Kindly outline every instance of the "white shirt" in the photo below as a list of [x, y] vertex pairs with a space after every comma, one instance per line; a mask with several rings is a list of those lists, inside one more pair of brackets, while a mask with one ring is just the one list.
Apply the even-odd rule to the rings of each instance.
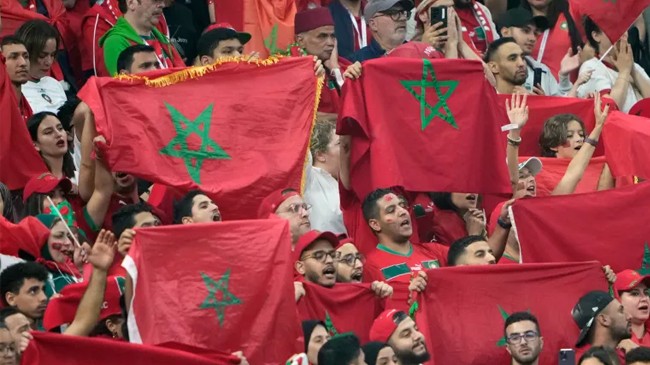
[[528, 75], [524, 86], [527, 91], [532, 92], [534, 80], [534, 68], [541, 68], [542, 70], [541, 86], [546, 95], [551, 96], [566, 96], [570, 91], [573, 85], [569, 79], [568, 75], [560, 78], [560, 83], [556, 80], [551, 71], [545, 64], [538, 62], [529, 56], [525, 57], [528, 70]]
[[37, 81], [29, 81], [21, 87], [22, 93], [28, 101], [31, 108], [34, 114], [45, 111], [56, 113], [58, 113], [58, 109], [68, 100], [62, 85], [55, 79], [47, 76], [46, 76]]
[[[584, 72], [591, 69], [593, 72], [590, 80], [578, 88], [578, 96], [582, 98], [586, 98], [590, 92], [599, 92], [612, 89], [618, 77], [618, 72], [609, 68], [597, 58], [593, 58], [581, 64], [580, 73]], [[624, 104], [619, 106], [621, 111], [627, 113], [637, 102], [643, 98], [641, 94], [630, 84], [627, 89]], [[640, 77], [650, 80], [647, 74], [642, 67], [635, 63], [634, 65], [636, 74]]]
[[307, 172], [307, 176], [304, 194], [304, 201], [312, 206], [310, 213], [310, 221], [312, 229], [323, 231], [329, 231], [338, 234], [347, 233], [346, 229], [343, 222], [343, 216], [340, 207], [340, 200], [338, 182], [333, 176], [326, 171], [318, 167], [314, 167], [309, 164], [306, 168]]

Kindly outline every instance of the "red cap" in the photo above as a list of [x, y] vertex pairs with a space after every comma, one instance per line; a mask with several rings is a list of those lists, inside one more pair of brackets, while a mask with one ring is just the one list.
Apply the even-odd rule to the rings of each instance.
[[389, 57], [416, 58], [441, 59], [445, 58], [444, 54], [437, 50], [429, 44], [421, 42], [408, 42], [391, 51], [386, 55]]
[[295, 18], [295, 34], [299, 34], [305, 32], [324, 26], [334, 26], [334, 21], [328, 7], [316, 7], [318, 8], [309, 9], [296, 13]]
[[616, 274], [616, 279], [614, 285], [615, 298], [620, 299], [619, 295], [619, 291], [627, 291], [636, 288], [641, 282], [645, 282], [650, 288], [650, 276], [648, 275], [644, 276], [640, 275], [637, 271], [633, 270], [625, 270]]
[[[55, 297], [49, 301], [43, 320], [43, 326], [45, 330], [49, 331], [62, 325], [72, 323], [76, 314], [80, 302], [88, 286], [88, 282], [71, 284], [67, 285], [60, 292], [61, 296]], [[104, 295], [104, 301], [100, 313], [99, 320], [103, 320], [112, 315], [120, 315], [122, 312], [120, 305], [120, 298], [124, 284], [124, 279], [116, 276], [107, 277], [107, 284]]]
[[64, 193], [69, 193], [72, 188], [72, 182], [66, 178], [58, 179], [53, 174], [49, 173], [44, 173], [37, 176], [32, 177], [27, 183], [24, 189], [23, 194], [23, 201], [26, 201], [32, 194], [37, 193], [46, 194], [54, 190], [58, 185], [63, 189]]
[[348, 243], [354, 244], [354, 240], [351, 238], [346, 236], [344, 237], [340, 237], [339, 235], [339, 239], [338, 243], [335, 248], [336, 249], [338, 250], [339, 248]]
[[644, 98], [635, 103], [629, 111], [628, 114], [643, 117], [650, 118], [650, 98]]
[[397, 324], [395, 322], [393, 317], [399, 311], [395, 309], [391, 309], [383, 312], [376, 318], [370, 330], [369, 337], [369, 341], [376, 341], [386, 343], [397, 328]]
[[291, 188], [287, 188], [274, 191], [263, 200], [258, 210], [258, 218], [263, 219], [269, 218], [270, 215], [274, 214], [280, 204], [282, 204], [284, 201], [293, 196], [300, 196], [296, 189]]
[[322, 232], [315, 230], [311, 230], [305, 234], [300, 237], [297, 242], [295, 248], [293, 252], [294, 257], [294, 261], [299, 261], [303, 251], [309, 247], [314, 242], [319, 239], [324, 239], [330, 242], [333, 248], [337, 246], [339, 242], [337, 238], [333, 233], [329, 232]]

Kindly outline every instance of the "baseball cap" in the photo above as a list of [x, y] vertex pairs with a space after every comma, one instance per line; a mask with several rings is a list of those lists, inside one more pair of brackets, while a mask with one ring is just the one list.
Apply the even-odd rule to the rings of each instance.
[[210, 45], [217, 43], [223, 40], [238, 38], [242, 45], [246, 44], [252, 37], [250, 33], [240, 32], [236, 31], [229, 23], [219, 23], [209, 26], [202, 34], [197, 43], [197, 50], [206, 50], [210, 48]]
[[333, 248], [338, 245], [339, 241], [335, 234], [327, 231], [322, 232], [317, 230], [312, 230], [299, 237], [293, 252], [294, 257], [294, 261], [299, 261], [302, 254], [309, 246], [317, 240], [321, 239], [325, 239], [331, 244]]
[[[59, 292], [60, 296], [52, 298], [49, 302], [43, 318], [43, 326], [47, 332], [64, 324], [69, 324], [73, 322], [75, 316], [80, 302], [88, 286], [88, 282], [68, 284]], [[116, 276], [108, 276], [107, 283], [104, 295], [104, 301], [101, 308], [99, 319], [101, 321], [113, 315], [118, 315], [123, 314], [120, 305], [120, 297], [124, 290], [124, 279]]]
[[309, 9], [296, 13], [294, 20], [294, 30], [295, 34], [299, 34], [305, 32], [324, 26], [334, 26], [334, 21], [332, 16], [328, 7], [318, 7], [316, 8]]
[[344, 245], [350, 243], [354, 245], [354, 240], [346, 235], [339, 235], [338, 240], [338, 242], [335, 248], [337, 250]]
[[61, 187], [64, 193], [69, 193], [72, 188], [72, 184], [70, 180], [66, 178], [59, 179], [50, 173], [44, 173], [40, 175], [32, 177], [25, 186], [23, 193], [23, 201], [26, 201], [29, 197], [35, 193], [47, 194], [54, 190], [57, 186]]
[[389, 9], [398, 4], [401, 4], [404, 9], [408, 11], [413, 9], [415, 4], [410, 0], [370, 0], [365, 6], [363, 15], [366, 20], [368, 20], [375, 16], [376, 13], [385, 11]]
[[297, 190], [292, 188], [285, 188], [273, 192], [263, 200], [258, 210], [258, 218], [262, 219], [269, 218], [270, 215], [274, 214], [279, 205], [289, 198], [293, 196], [300, 196]]
[[580, 329], [580, 333], [575, 347], [581, 347], [584, 343], [596, 316], [615, 299], [607, 293], [602, 291], [591, 291], [580, 298], [578, 302], [574, 307], [572, 311], [572, 317]]
[[616, 274], [616, 280], [614, 284], [614, 289], [615, 297], [620, 299], [619, 292], [622, 291], [627, 291], [636, 288], [640, 283], [645, 282], [647, 286], [650, 286], [650, 275], [643, 276], [634, 270], [624, 270]]
[[530, 24], [534, 24], [537, 28], [541, 30], [545, 30], [549, 28], [549, 23], [547, 18], [543, 16], [533, 16], [529, 10], [522, 8], [514, 8], [509, 10], [500, 17], [497, 23], [499, 29], [506, 27], [514, 27], [521, 28], [525, 26]]
[[371, 327], [369, 335], [369, 341], [376, 341], [386, 343], [392, 335], [397, 328], [398, 324], [395, 319], [396, 316], [402, 314], [400, 315], [406, 316], [405, 312], [394, 309], [389, 309], [381, 313], [374, 321]]
[[521, 163], [519, 163], [518, 167], [518, 171], [525, 167], [530, 171], [533, 176], [536, 176], [542, 169], [542, 162], [536, 157], [530, 157], [525, 161]]
[[394, 49], [387, 54], [388, 57], [416, 58], [428, 58], [430, 59], [445, 58], [444, 54], [437, 50], [432, 46], [426, 43], [422, 42], [408, 42]]

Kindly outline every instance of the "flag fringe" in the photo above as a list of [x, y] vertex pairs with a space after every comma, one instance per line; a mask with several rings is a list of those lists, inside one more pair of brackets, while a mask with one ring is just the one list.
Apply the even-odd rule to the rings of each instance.
[[300, 188], [301, 195], [304, 194], [306, 184], [307, 172], [307, 165], [309, 162], [309, 155], [311, 152], [310, 148], [311, 140], [311, 136], [313, 132], [316, 122], [318, 115], [318, 109], [320, 102], [321, 97], [322, 89], [324, 85], [324, 76], [322, 76], [317, 79], [315, 100], [314, 104], [313, 113], [313, 117], [310, 129], [309, 138], [309, 142], [308, 147], [306, 151], [305, 158], [302, 175], [301, 179]]
[[277, 63], [283, 56], [271, 56], [263, 60], [257, 59], [251, 59], [250, 56], [242, 56], [240, 57], [226, 57], [217, 59], [213, 64], [202, 66], [197, 66], [189, 67], [179, 71], [163, 76], [152, 79], [146, 76], [130, 75], [119, 75], [114, 78], [121, 81], [142, 82], [147, 86], [154, 87], [164, 87], [172, 85], [192, 79], [200, 78], [219, 69], [221, 65], [229, 63], [246, 63], [261, 66], [269, 66]]

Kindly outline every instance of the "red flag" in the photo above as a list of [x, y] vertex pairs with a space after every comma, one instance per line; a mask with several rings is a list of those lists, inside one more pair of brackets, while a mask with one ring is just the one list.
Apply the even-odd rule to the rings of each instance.
[[3, 115], [0, 119], [0, 182], [4, 183], [11, 190], [22, 189], [29, 179], [47, 171], [45, 165], [35, 149], [27, 128], [26, 122], [20, 112], [13, 87], [7, 74], [4, 57], [0, 56], [0, 109]]
[[39, 251], [49, 236], [50, 230], [36, 218], [32, 216], [26, 217], [17, 224], [12, 223], [0, 215], [0, 253], [14, 256], [18, 256], [18, 251], [27, 247], [33, 247], [33, 249], [28, 249], [27, 252]]
[[363, 344], [368, 341], [369, 331], [376, 317], [380, 314], [384, 307], [383, 300], [379, 299], [370, 288], [370, 284], [336, 284], [332, 289], [308, 283], [303, 283], [306, 294], [298, 303], [298, 308], [300, 320], [306, 320], [315, 319], [324, 321], [339, 334], [350, 332], [354, 332]]
[[[529, 95], [527, 99], [527, 103], [529, 110], [529, 119], [521, 134], [522, 141], [519, 147], [519, 152], [520, 156], [541, 156], [541, 150], [539, 142], [540, 136], [543, 132], [544, 123], [550, 118], [556, 115], [563, 114], [573, 114], [579, 117], [585, 125], [586, 131], [586, 136], [594, 127], [595, 123], [594, 108], [594, 104], [593, 100], [574, 98], [543, 96]], [[505, 101], [510, 99], [512, 95], [499, 95], [500, 105], [505, 105]], [[599, 156], [603, 154], [603, 148], [599, 145], [594, 153], [594, 156]]]
[[382, 58], [364, 63], [364, 71], [361, 80], [346, 82], [343, 93], [343, 105], [338, 127], [339, 134], [352, 136], [352, 147], [350, 159], [351, 184], [358, 197], [364, 197], [377, 187], [403, 186], [407, 191], [456, 191], [486, 193], [511, 193], [505, 157], [505, 136], [499, 128], [508, 121], [492, 86], [485, 80], [483, 68], [476, 61]]
[[219, 365], [238, 364], [240, 360], [228, 355], [223, 354], [219, 357], [199, 355], [193, 353], [167, 348], [134, 344], [109, 339], [72, 336], [40, 332], [31, 332], [34, 338], [30, 342], [25, 352], [23, 351], [21, 365], [56, 365], [60, 364], [73, 365], [112, 365], [121, 363], [125, 364], [188, 365]]
[[577, 8], [579, 12], [585, 16], [589, 16], [607, 36], [612, 42], [616, 42], [634, 23], [638, 16], [642, 14], [644, 10], [650, 6], [650, 0], [570, 0], [570, 5]]
[[[201, 69], [187, 69], [175, 72], [164, 71], [157, 74], [166, 75], [146, 80], [138, 77], [125, 81], [105, 78], [91, 79], [82, 91], [82, 97], [94, 112], [98, 132], [107, 139], [106, 158], [112, 170], [131, 173], [147, 180], [187, 190], [199, 188], [211, 194], [220, 207], [224, 218], [229, 220], [256, 217], [257, 208], [263, 199], [274, 190], [300, 186], [321, 82], [314, 76], [313, 60], [306, 58], [284, 59], [271, 66], [264, 66], [269, 60], [260, 63], [230, 62]], [[179, 95], [188, 96], [179, 100]]]
[[[185, 345], [233, 352], [241, 349], [251, 364], [281, 364], [294, 353], [299, 331], [293, 284], [293, 269], [290, 260], [290, 236], [287, 222], [282, 220], [250, 220], [203, 224], [170, 226], [140, 229], [124, 263], [125, 267], [134, 280], [134, 297], [129, 315], [129, 333], [131, 341], [152, 344], [182, 341]], [[270, 345], [268, 339], [281, 339]]]
[[258, 51], [262, 58], [283, 52], [293, 43], [295, 38], [294, 29], [294, 18], [297, 10], [295, 0], [222, 0], [213, 2], [214, 10], [220, 22], [225, 22], [230, 24], [239, 31], [243, 31], [251, 34], [252, 38], [245, 46], [246, 52]]
[[593, 262], [521, 265], [493, 265], [489, 266], [444, 268], [427, 271], [428, 285], [420, 301], [421, 308], [417, 313], [416, 320], [426, 339], [428, 350], [433, 355], [429, 365], [461, 364], [466, 365], [509, 364], [509, 356], [505, 348], [504, 329], [505, 319], [514, 312], [529, 311], [538, 318], [544, 342], [539, 364], [556, 364], [558, 351], [562, 348], [573, 348], [580, 332], [571, 315], [571, 310], [581, 296], [592, 290], [607, 290], [607, 283], [600, 264]]
[[[543, 165], [542, 170], [535, 178], [537, 186], [537, 197], [550, 195], [565, 174], [571, 159], [555, 158], [539, 158]], [[591, 159], [584, 173], [582, 178], [578, 184], [574, 193], [583, 193], [596, 191], [598, 186], [598, 182], [602, 173], [604, 166], [607, 162], [605, 156], [599, 156]], [[529, 157], [523, 156], [519, 158], [520, 163], [526, 161]]]
[[650, 204], [650, 184], [642, 183], [637, 185], [585, 194], [525, 199], [518, 200], [512, 207], [517, 234], [520, 244], [522, 262], [527, 263], [597, 260], [612, 267], [615, 273], [626, 269], [637, 269], [650, 263], [647, 245], [650, 240], [650, 225], [646, 224], [647, 208]]
[[608, 158], [608, 162], [614, 176], [639, 176], [647, 179], [650, 178], [650, 119], [617, 112], [612, 112], [608, 118], [607, 122], [603, 130], [603, 138]]

